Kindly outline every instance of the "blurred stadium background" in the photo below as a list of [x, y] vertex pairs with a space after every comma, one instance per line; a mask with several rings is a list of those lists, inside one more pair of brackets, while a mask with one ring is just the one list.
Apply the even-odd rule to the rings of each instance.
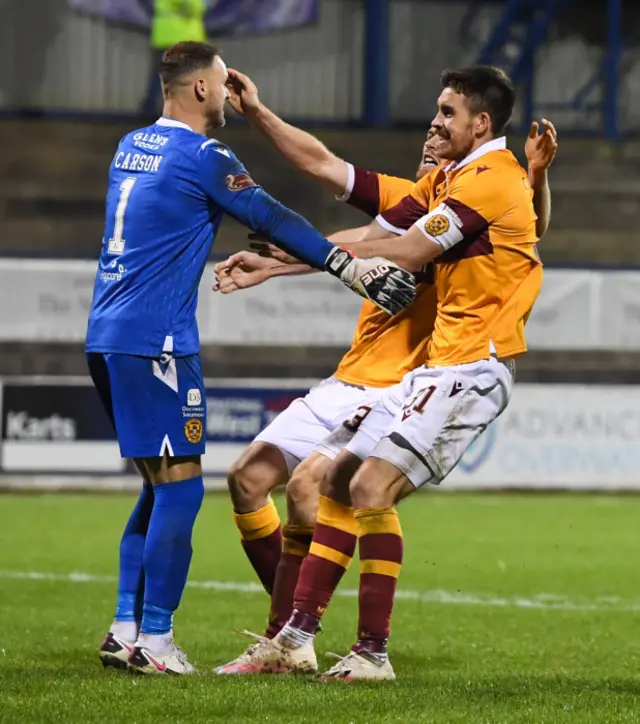
[[[640, 204], [640, 5], [629, 0], [468, 1], [388, 0], [219, 0], [209, 9], [208, 24], [227, 61], [255, 78], [265, 102], [292, 122], [311, 128], [336, 152], [356, 164], [398, 175], [413, 175], [438, 92], [441, 69], [482, 61], [502, 65], [519, 85], [520, 103], [511, 131], [511, 148], [521, 154], [523, 134], [531, 119], [549, 116], [560, 131], [560, 150], [551, 172], [554, 216], [540, 250], [548, 269], [544, 291], [528, 327], [531, 351], [519, 364], [519, 383], [512, 408], [467, 456], [451, 485], [573, 487], [637, 487], [640, 444], [640, 322], [640, 246], [636, 243]], [[118, 476], [129, 471], [118, 458], [115, 441], [87, 380], [82, 344], [102, 226], [107, 169], [118, 138], [137, 123], [154, 66], [147, 31], [151, 0], [51, 0], [41, 3], [1, 0], [0, 7], [0, 370], [2, 381], [1, 485], [85, 485], [89, 474], [104, 475], [103, 484], [120, 484]], [[210, 292], [212, 273], [209, 267], [203, 281], [199, 311], [206, 373], [210, 381], [207, 469], [216, 485], [236, 454], [271, 417], [311, 382], [329, 374], [349, 343], [359, 302], [329, 279], [275, 280], [259, 289], [222, 299]], [[220, 133], [268, 190], [328, 232], [362, 221], [358, 214], [300, 178], [237, 118]], [[243, 247], [247, 232], [228, 220], [213, 252], [219, 256]]]
[[[437, 98], [441, 69], [479, 62], [502, 65], [517, 81], [520, 100], [509, 143], [519, 156], [530, 119], [549, 117], [559, 130], [559, 152], [550, 173], [553, 205], [551, 228], [539, 247], [547, 268], [544, 290], [527, 328], [531, 351], [518, 364], [518, 380], [511, 406], [467, 454], [445, 489], [525, 488], [527, 495], [469, 494], [418, 496], [401, 508], [406, 548], [392, 647], [399, 685], [379, 691], [315, 688], [298, 681], [255, 682], [200, 679], [172, 686], [145, 681], [131, 698], [131, 681], [103, 676], [94, 653], [112, 613], [118, 539], [134, 499], [131, 495], [57, 495], [58, 489], [136, 489], [141, 482], [119, 456], [116, 441], [87, 377], [83, 344], [103, 221], [107, 169], [120, 136], [148, 119], [139, 117], [154, 66], [147, 27], [153, 0], [0, 0], [0, 490], [50, 490], [52, 495], [0, 495], [0, 721], [319, 721], [540, 722], [637, 722], [638, 615], [637, 556], [638, 498], [545, 494], [566, 490], [640, 490], [640, 4], [632, 0], [218, 0], [209, 7], [208, 26], [228, 63], [252, 75], [265, 102], [284, 117], [317, 133], [333, 150], [356, 165], [412, 177]], [[211, 266], [203, 278], [199, 310], [209, 414], [205, 466], [207, 486], [224, 490], [226, 468], [262, 427], [310, 384], [331, 373], [352, 336], [359, 301], [329, 278], [275, 279], [260, 288], [221, 299], [211, 292]], [[194, 566], [179, 618], [180, 641], [203, 669], [238, 655], [243, 644], [230, 628], [262, 628], [267, 604], [239, 547], [227, 495], [209, 495], [196, 528]], [[362, 216], [301, 179], [237, 118], [219, 133], [270, 192], [328, 232], [362, 222]], [[351, 571], [318, 645], [339, 651], [352, 643], [356, 571]], [[244, 247], [247, 230], [227, 220], [213, 250], [217, 257]]]

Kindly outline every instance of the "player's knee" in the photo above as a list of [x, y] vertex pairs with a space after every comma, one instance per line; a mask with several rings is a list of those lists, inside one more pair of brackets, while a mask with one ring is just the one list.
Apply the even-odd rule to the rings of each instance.
[[350, 489], [350, 482], [353, 476], [362, 463], [357, 457], [344, 450], [328, 467], [323, 478], [320, 488], [320, 493], [325, 496], [345, 505], [351, 505]]
[[257, 454], [244, 455], [232, 465], [227, 476], [227, 483], [235, 511], [239, 513], [246, 513], [255, 511], [267, 504], [269, 494], [275, 487], [286, 482], [288, 473], [284, 459], [280, 465], [274, 456], [262, 455], [258, 452]]
[[361, 509], [376, 509], [392, 507], [400, 498], [401, 494], [408, 482], [405, 476], [396, 468], [386, 461], [375, 458], [369, 458], [363, 464], [350, 481], [349, 489], [354, 508]]
[[318, 455], [316, 459], [310, 459], [301, 464], [296, 470], [287, 485], [287, 497], [288, 519], [290, 523], [308, 527], [313, 526], [317, 517], [318, 503], [321, 485], [325, 471], [330, 464], [330, 460]]
[[334, 488], [335, 490], [338, 485], [338, 472], [334, 463], [325, 472], [319, 486], [319, 494], [328, 497], [333, 497]]
[[319, 494], [319, 485], [312, 485], [309, 480], [301, 476], [295, 477], [287, 484], [287, 516], [289, 524], [308, 527], [312, 527], [315, 523], [317, 517]]
[[349, 490], [353, 505], [357, 509], [381, 508], [387, 506], [382, 505], [380, 492], [371, 484], [371, 480], [367, 478], [367, 468], [366, 463], [353, 477], [349, 485]]
[[202, 476], [201, 458], [198, 454], [194, 456], [186, 456], [142, 458], [136, 458], [134, 461], [146, 482], [154, 485], [176, 483]]
[[351, 479], [349, 489], [354, 508], [359, 509], [367, 509], [384, 508], [392, 506], [395, 502], [390, 495], [390, 492], [378, 474], [372, 461], [367, 460]]
[[265, 504], [269, 491], [264, 483], [256, 474], [255, 467], [250, 463], [245, 463], [241, 461], [237, 461], [230, 469], [227, 476], [227, 482], [230, 494], [233, 502], [233, 506], [236, 512], [249, 512], [261, 508], [261, 503]]

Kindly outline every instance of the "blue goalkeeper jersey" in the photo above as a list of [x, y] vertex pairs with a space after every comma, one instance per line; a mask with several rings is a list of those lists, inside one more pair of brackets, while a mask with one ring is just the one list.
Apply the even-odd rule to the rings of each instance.
[[333, 246], [304, 219], [280, 204], [255, 183], [230, 149], [224, 145], [195, 132], [186, 124], [162, 117], [153, 125], [130, 133], [121, 140], [110, 167], [105, 226], [86, 338], [87, 352], [109, 352], [154, 357], [170, 351], [177, 357], [198, 353], [199, 345], [196, 312], [199, 285], [209, 253], [225, 212], [314, 267], [321, 268]]

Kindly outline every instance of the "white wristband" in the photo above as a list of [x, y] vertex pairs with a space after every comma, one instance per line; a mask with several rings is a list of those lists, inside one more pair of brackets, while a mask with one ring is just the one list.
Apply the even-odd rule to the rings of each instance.
[[335, 196], [336, 200], [344, 202], [348, 201], [350, 197], [354, 187], [355, 181], [355, 170], [352, 164], [347, 162], [347, 180], [344, 192], [340, 195]]

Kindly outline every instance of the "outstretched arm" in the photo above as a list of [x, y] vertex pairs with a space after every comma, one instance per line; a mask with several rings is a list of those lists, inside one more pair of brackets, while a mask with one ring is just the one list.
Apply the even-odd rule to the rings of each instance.
[[[330, 242], [344, 249], [354, 250], [357, 255], [360, 242], [370, 240], [378, 240], [397, 236], [383, 228], [376, 220], [372, 220], [368, 225], [346, 229], [335, 232], [327, 237]], [[277, 246], [252, 233], [248, 238], [252, 239], [249, 246], [251, 250], [257, 252], [261, 257], [265, 257], [287, 265], [299, 265], [299, 260], [284, 251]]]
[[[309, 265], [305, 264], [268, 241], [251, 233], [251, 251], [241, 251], [216, 264], [214, 270], [216, 277], [212, 290], [227, 294], [259, 285], [272, 278], [287, 275], [304, 275], [318, 271]], [[329, 241], [343, 248], [355, 249], [357, 254], [361, 242], [368, 240], [379, 240], [383, 237], [391, 238], [395, 236], [381, 227], [375, 220], [366, 226], [346, 229], [336, 232], [328, 237]]]
[[327, 259], [335, 247], [305, 219], [273, 198], [253, 180], [245, 168], [227, 147], [212, 139], [203, 143], [199, 151], [200, 161], [200, 176], [203, 188], [208, 197], [221, 209], [255, 232], [268, 239], [305, 263], [318, 269], [324, 269]]
[[361, 258], [365, 259], [381, 256], [395, 263], [399, 266], [411, 272], [418, 272], [425, 264], [430, 262], [443, 252], [443, 248], [429, 237], [415, 225], [401, 237], [389, 235], [385, 238], [377, 238], [359, 241], [352, 244], [342, 244], [345, 249], [352, 250]]
[[[304, 275], [318, 271], [312, 267], [299, 261], [269, 242], [251, 235], [252, 241], [250, 245], [254, 251], [243, 251], [232, 255], [225, 260], [216, 264], [214, 268], [216, 279], [212, 290], [228, 294], [241, 289], [251, 288], [277, 276], [290, 275]], [[363, 238], [377, 238], [385, 232], [381, 229], [371, 237], [367, 237], [373, 222], [369, 226], [353, 228], [336, 232], [327, 238], [333, 243], [342, 246], [356, 245]]]
[[254, 128], [269, 140], [274, 147], [295, 167], [306, 176], [319, 183], [332, 194], [341, 195], [346, 191], [348, 180], [348, 164], [333, 153], [318, 139], [309, 133], [287, 123], [265, 106], [259, 99], [257, 88], [250, 78], [236, 70], [230, 68], [228, 86], [230, 96], [229, 101], [236, 112], [246, 117]]
[[555, 157], [557, 150], [557, 132], [552, 123], [546, 119], [542, 119], [542, 123], [545, 128], [543, 132], [539, 134], [539, 123], [533, 122], [525, 146], [525, 151], [528, 162], [528, 173], [529, 181], [533, 191], [533, 200], [534, 210], [537, 216], [536, 227], [536, 234], [540, 239], [546, 232], [550, 223], [551, 209], [551, 194], [548, 176], [548, 169]]
[[256, 286], [271, 278], [286, 275], [302, 275], [316, 272], [317, 270], [308, 265], [297, 263], [285, 263], [269, 258], [264, 257], [252, 252], [243, 251], [232, 255], [227, 259], [216, 264], [214, 268], [216, 279], [212, 290], [226, 294]]
[[274, 199], [258, 186], [228, 148], [212, 139], [202, 143], [199, 150], [200, 178], [204, 192], [217, 206], [251, 229], [310, 266], [328, 272], [337, 277], [350, 289], [361, 296], [372, 301], [390, 314], [394, 314], [407, 306], [416, 296], [415, 280], [411, 274], [384, 259], [361, 260], [330, 242], [303, 218]]

